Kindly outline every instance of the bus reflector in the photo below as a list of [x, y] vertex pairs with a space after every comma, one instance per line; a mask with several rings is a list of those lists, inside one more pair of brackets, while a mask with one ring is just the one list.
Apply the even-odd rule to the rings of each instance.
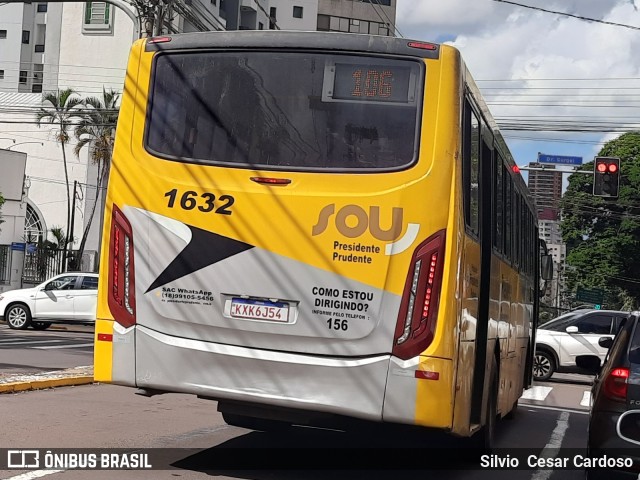
[[108, 304], [115, 321], [125, 327], [130, 327], [136, 323], [135, 312], [134, 256], [132, 229], [127, 219], [118, 207], [114, 203], [113, 207], [109, 259], [109, 273], [108, 277], [109, 285]]
[[113, 340], [113, 336], [112, 334], [98, 333], [97, 338], [98, 341], [112, 342]]
[[166, 43], [170, 42], [173, 38], [166, 36], [162, 36], [160, 37], [154, 37], [147, 40], [147, 44], [151, 44]]
[[412, 259], [411, 268], [406, 281], [395, 332], [392, 354], [401, 359], [406, 360], [417, 356], [429, 346], [433, 339], [435, 331], [444, 260], [445, 229], [430, 237], [416, 248]]
[[434, 380], [439, 380], [439, 372], [426, 371], [420, 370], [416, 370], [415, 373], [415, 378], [421, 379]]
[[407, 44], [409, 47], [422, 49], [429, 50], [435, 50], [437, 49], [437, 45], [431, 43], [421, 42], [412, 41]]
[[277, 185], [287, 185], [291, 183], [290, 179], [281, 178], [259, 177], [250, 177], [251, 180], [255, 182], [260, 184]]

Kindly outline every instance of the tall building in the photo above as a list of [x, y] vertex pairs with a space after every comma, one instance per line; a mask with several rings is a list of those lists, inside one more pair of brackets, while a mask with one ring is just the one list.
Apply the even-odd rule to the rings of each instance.
[[[55, 137], [55, 125], [36, 126], [36, 115], [42, 104], [42, 94], [66, 88], [73, 88], [78, 98], [101, 97], [104, 88], [122, 92], [126, 65], [134, 33], [134, 21], [119, 8], [104, 2], [55, 2], [36, 1], [29, 3], [0, 3], [0, 112], [3, 121], [0, 125], [0, 149], [27, 153], [25, 176], [29, 187], [22, 201], [24, 208], [16, 210], [24, 215], [24, 233], [0, 238], [0, 291], [9, 288], [3, 273], [11, 262], [10, 243], [33, 239], [48, 239], [52, 227], [67, 228], [67, 189], [72, 190], [77, 181], [77, 189], [69, 193], [76, 206], [73, 227], [74, 249], [78, 246], [89, 218], [93, 215], [85, 250], [89, 256], [88, 269], [99, 251], [101, 228], [100, 208], [93, 213], [93, 203], [103, 190], [97, 183], [97, 167], [90, 161], [86, 147], [77, 157], [73, 151], [77, 141], [72, 133], [66, 152], [69, 186], [65, 178], [61, 148]], [[154, 21], [142, 19], [136, 27], [149, 34], [194, 32], [209, 30], [268, 30], [333, 31], [394, 36], [397, 0], [173, 0], [171, 10], [156, 14]]]
[[[562, 196], [562, 173], [555, 171], [555, 165], [550, 165], [544, 164], [544, 171], [538, 170], [530, 170], [528, 177], [528, 186], [536, 202], [538, 211], [538, 218], [542, 220], [558, 221], [559, 217], [559, 202]], [[543, 168], [543, 165], [534, 162], [529, 164], [529, 168]]]

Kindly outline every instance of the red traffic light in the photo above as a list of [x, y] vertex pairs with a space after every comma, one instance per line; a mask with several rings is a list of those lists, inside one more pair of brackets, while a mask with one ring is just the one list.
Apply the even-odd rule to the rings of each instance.
[[598, 172], [603, 173], [605, 173], [607, 170], [607, 165], [604, 163], [598, 163], [596, 169], [597, 167]]
[[608, 172], [613, 173], [617, 172], [618, 168], [618, 166], [614, 163], [610, 163], [607, 168]]

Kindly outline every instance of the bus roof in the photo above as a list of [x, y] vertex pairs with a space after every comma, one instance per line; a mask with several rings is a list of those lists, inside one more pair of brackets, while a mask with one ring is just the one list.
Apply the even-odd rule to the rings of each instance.
[[201, 32], [146, 38], [146, 51], [215, 48], [248, 48], [271, 47], [353, 51], [414, 56], [417, 57], [435, 59], [439, 58], [440, 45], [435, 43], [394, 37], [335, 32], [323, 32], [257, 30], [253, 31], [229, 31]]

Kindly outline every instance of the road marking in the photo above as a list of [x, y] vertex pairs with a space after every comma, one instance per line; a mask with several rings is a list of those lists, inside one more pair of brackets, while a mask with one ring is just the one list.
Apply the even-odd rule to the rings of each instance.
[[583, 397], [580, 403], [581, 406], [585, 406], [590, 407], [591, 405], [591, 392], [589, 391], [585, 391], [583, 395]]
[[66, 341], [61, 339], [53, 340], [32, 340], [24, 339], [26, 340], [19, 341], [11, 340], [13, 341], [6, 342], [2, 340], [0, 340], [0, 346], [9, 345], [25, 345], [29, 344], [48, 343], [60, 343]]
[[529, 400], [542, 401], [546, 398], [553, 388], [553, 387], [538, 386], [534, 386], [526, 390], [520, 398]]
[[28, 472], [16, 476], [7, 478], [6, 480], [31, 480], [43, 477], [51, 474], [63, 472], [65, 470], [38, 470], [34, 471]]
[[571, 409], [559, 407], [555, 407], [538, 405], [527, 404], [523, 404], [523, 407], [528, 408], [548, 410], [555, 411], [573, 413], [585, 415], [589, 415], [589, 411]]
[[[568, 420], [569, 418], [569, 413], [565, 411], [560, 414], [556, 426], [551, 435], [549, 443], [547, 443], [539, 457], [546, 458], [555, 458], [558, 453], [558, 449], [561, 447], [564, 436], [569, 426]], [[548, 480], [553, 472], [553, 469], [538, 469], [531, 478], [534, 480]]]
[[76, 348], [80, 348], [90, 346], [94, 346], [94, 342], [90, 343], [78, 344], [69, 345], [65, 345], [45, 346], [38, 346], [32, 348], [36, 349], [57, 349]]

